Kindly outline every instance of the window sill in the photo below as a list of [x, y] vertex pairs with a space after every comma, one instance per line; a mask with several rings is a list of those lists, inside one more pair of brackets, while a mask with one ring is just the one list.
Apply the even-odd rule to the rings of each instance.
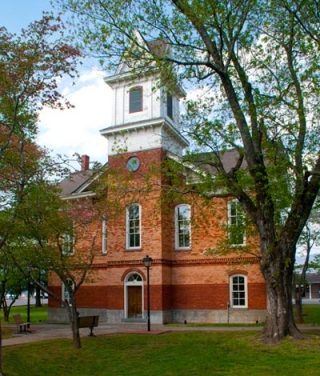
[[244, 244], [230, 244], [230, 247], [233, 248], [238, 248], [236, 247], [242, 248], [246, 246], [246, 243], [242, 243]]
[[142, 247], [134, 247], [130, 248], [126, 248], [126, 251], [130, 252], [135, 251], [141, 251], [142, 249]]
[[190, 247], [186, 248], [175, 248], [175, 251], [178, 252], [187, 252], [192, 250], [192, 248]]

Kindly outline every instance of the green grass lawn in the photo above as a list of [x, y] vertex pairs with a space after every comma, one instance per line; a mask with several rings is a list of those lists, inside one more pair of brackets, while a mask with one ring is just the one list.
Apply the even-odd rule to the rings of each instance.
[[[47, 305], [43, 305], [42, 307], [36, 307], [32, 304], [30, 307], [30, 320], [32, 324], [38, 324], [42, 322], [47, 320], [48, 316], [48, 309]], [[14, 323], [13, 315], [15, 314], [19, 314], [21, 315], [23, 320], [26, 321], [27, 319], [27, 306], [13, 306], [10, 312], [9, 323], [12, 324]], [[0, 318], [4, 324], [3, 319], [3, 313], [1, 310], [0, 314]]]
[[319, 375], [320, 365], [319, 349], [320, 345], [320, 336], [314, 335], [305, 340], [296, 341], [289, 339], [276, 346], [264, 345], [256, 333], [242, 332], [180, 332], [158, 335], [125, 335], [103, 336], [82, 339], [83, 348], [75, 351], [72, 346], [71, 340], [56, 340], [20, 346], [8, 347], [4, 348], [4, 369], [6, 376], [22, 375], [35, 376], [44, 375], [93, 376], [97, 375], [126, 376], [188, 376], [235, 375], [240, 376], [279, 375], [283, 376], [288, 375]]
[[304, 320], [306, 324], [311, 324], [320, 325], [320, 304], [314, 304], [316, 305], [309, 304], [311, 305], [303, 305], [303, 308]]

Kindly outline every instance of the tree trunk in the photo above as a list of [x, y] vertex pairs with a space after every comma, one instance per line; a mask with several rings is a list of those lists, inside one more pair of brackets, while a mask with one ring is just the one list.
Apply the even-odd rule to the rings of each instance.
[[265, 340], [269, 343], [276, 343], [280, 341], [285, 337], [289, 335], [295, 338], [303, 338], [302, 334], [296, 326], [294, 321], [292, 299], [292, 288], [293, 268], [294, 260], [289, 260], [287, 256], [289, 254], [280, 249], [275, 249], [266, 256], [262, 257], [262, 264], [261, 266], [262, 272], [265, 278], [267, 293], [267, 316], [264, 331]]
[[0, 322], [0, 376], [3, 376], [3, 365], [2, 348], [2, 330], [1, 319]]
[[300, 284], [298, 287], [295, 287], [295, 304], [296, 318], [296, 322], [299, 323], [303, 323], [304, 321], [303, 315], [302, 300], [302, 289]]
[[41, 301], [41, 290], [39, 286], [37, 284], [36, 286], [36, 290], [35, 301], [35, 305], [36, 307], [40, 307], [42, 306]]
[[78, 323], [78, 313], [76, 309], [77, 308], [73, 306], [72, 309], [72, 316], [73, 316], [71, 324], [72, 327], [73, 341], [74, 348], [79, 349], [81, 348], [81, 343], [79, 330]]
[[78, 318], [79, 314], [78, 314], [76, 305], [74, 301], [74, 297], [73, 296], [70, 300], [72, 301], [71, 306], [66, 300], [65, 302], [68, 312], [69, 320], [71, 327], [73, 339], [73, 342], [74, 348], [79, 349], [81, 348], [81, 342], [78, 324]]
[[3, 299], [2, 305], [3, 311], [3, 317], [5, 322], [8, 322], [9, 320], [10, 307], [8, 307], [6, 300], [7, 299]]

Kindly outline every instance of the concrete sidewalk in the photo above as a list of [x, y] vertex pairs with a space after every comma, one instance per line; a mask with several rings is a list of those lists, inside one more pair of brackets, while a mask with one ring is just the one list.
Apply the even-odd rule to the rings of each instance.
[[[242, 327], [230, 327], [198, 326], [166, 325], [155, 324], [151, 325], [151, 332], [148, 333], [146, 323], [122, 323], [120, 324], [103, 324], [96, 327], [93, 331], [96, 336], [116, 334], [149, 334], [156, 335], [169, 332], [182, 331], [242, 331], [246, 330], [253, 331], [258, 331], [262, 330], [262, 326]], [[39, 325], [32, 325], [30, 333], [15, 334], [16, 326], [10, 324], [10, 326], [14, 332], [13, 337], [1, 340], [3, 347], [24, 344], [46, 340], [61, 338], [68, 338], [72, 339], [72, 332], [70, 326], [67, 324], [43, 324]], [[80, 331], [80, 337], [87, 337], [91, 331], [87, 328], [82, 328]]]
[[[119, 324], [103, 324], [93, 329], [96, 336], [118, 334], [146, 334], [157, 335], [170, 332], [185, 331], [207, 331], [218, 332], [229, 331], [233, 332], [246, 331], [262, 331], [263, 327], [261, 326], [195, 326], [173, 325], [169, 325], [151, 324], [151, 332], [147, 332], [146, 323], [123, 323]], [[66, 324], [42, 324], [40, 325], [33, 325], [31, 329], [31, 333], [14, 334], [13, 337], [1, 340], [3, 347], [8, 346], [21, 345], [34, 342], [62, 338], [67, 338], [72, 339], [72, 332], [70, 326]], [[320, 335], [320, 327], [311, 325], [302, 325], [298, 327], [303, 331], [319, 331]], [[80, 329], [80, 335], [82, 338], [88, 336], [90, 331], [87, 327]], [[11, 325], [10, 327], [15, 331], [17, 326]]]

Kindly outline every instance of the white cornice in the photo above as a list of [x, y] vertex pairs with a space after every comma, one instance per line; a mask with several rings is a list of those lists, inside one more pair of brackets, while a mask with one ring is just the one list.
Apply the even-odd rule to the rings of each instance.
[[96, 193], [91, 191], [85, 191], [87, 192], [74, 193], [66, 196], [62, 196], [61, 199], [64, 200], [81, 199], [81, 198], [92, 197], [96, 196]]
[[100, 130], [100, 134], [107, 138], [108, 138], [108, 135], [113, 135], [140, 130], [145, 128], [149, 128], [157, 126], [164, 126], [169, 129], [170, 132], [179, 140], [181, 144], [185, 147], [189, 146], [189, 142], [170, 122], [163, 118], [157, 118], [151, 120], [134, 122], [129, 124], [124, 124], [110, 127]]

